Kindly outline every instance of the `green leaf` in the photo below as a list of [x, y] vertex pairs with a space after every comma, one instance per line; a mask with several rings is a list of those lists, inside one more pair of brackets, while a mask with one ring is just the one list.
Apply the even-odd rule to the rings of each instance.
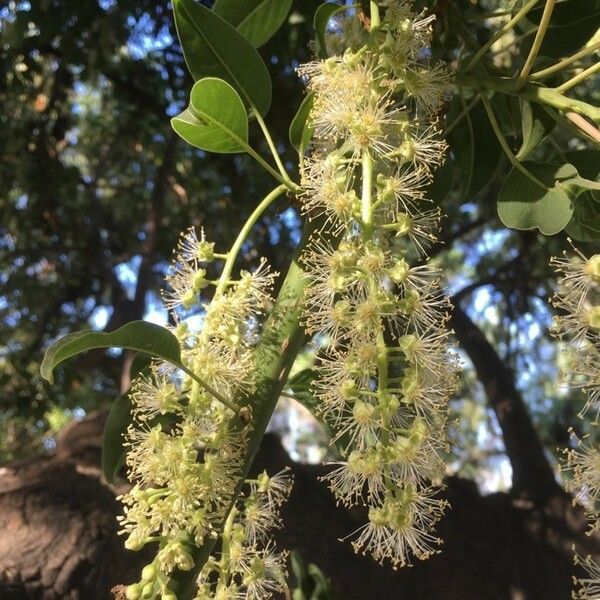
[[113, 402], [104, 427], [102, 447], [102, 472], [105, 478], [108, 483], [113, 483], [116, 476], [124, 463], [125, 453], [123, 436], [132, 420], [132, 404], [129, 393], [125, 393], [118, 397]]
[[501, 220], [506, 226], [520, 230], [539, 229], [544, 235], [553, 235], [563, 230], [569, 222], [573, 214], [573, 201], [580, 192], [576, 181], [579, 177], [576, 168], [570, 164], [559, 166], [542, 164], [524, 161], [523, 166], [549, 188], [547, 190], [541, 187], [515, 167], [510, 171], [501, 188], [498, 199], [498, 213]]
[[233, 26], [255, 47], [259, 47], [265, 44], [276, 32], [284, 22], [291, 8], [292, 0], [216, 0], [212, 10]]
[[[449, 135], [448, 140], [451, 150], [451, 156], [460, 170], [460, 179], [463, 189], [460, 195], [470, 202], [475, 195], [488, 185], [497, 172], [499, 163], [502, 159], [502, 151], [499, 145], [484, 108], [480, 103], [472, 109], [467, 117]], [[457, 101], [453, 108], [457, 111], [463, 110]], [[494, 97], [493, 102], [497, 109], [497, 105]], [[471, 127], [473, 136], [471, 140]], [[452, 115], [448, 119], [452, 121]]]
[[47, 349], [40, 370], [42, 377], [53, 383], [53, 371], [56, 366], [65, 360], [80, 353], [93, 349], [116, 347], [132, 350], [160, 358], [169, 362], [181, 368], [181, 354], [179, 342], [175, 336], [167, 329], [152, 323], [141, 321], [134, 321], [110, 333], [91, 331], [76, 332], [63, 337]]
[[191, 145], [210, 152], [221, 153], [229, 153], [244, 152], [248, 146], [248, 117], [243, 102], [235, 90], [225, 81], [215, 78], [206, 78], [197, 82], [192, 89], [189, 107], [171, 120], [172, 127], [179, 135]]
[[[566, 160], [577, 168], [579, 174], [583, 177], [589, 180], [596, 181], [600, 180], [600, 163], [598, 150], [592, 149], [585, 149], [579, 150], [570, 151], [565, 154]], [[592, 191], [591, 194], [596, 201], [600, 202], [600, 192], [596, 191]]]
[[[539, 56], [561, 57], [573, 53], [587, 43], [600, 27], [600, 0], [563, 0], [556, 3], [551, 19], [539, 52]], [[527, 20], [537, 25], [540, 21], [544, 10], [545, 3], [540, 3], [527, 14]], [[533, 36], [524, 49], [528, 52]]]
[[523, 160], [534, 151], [537, 147], [552, 131], [556, 123], [541, 105], [524, 101], [520, 101], [521, 113], [522, 139], [521, 147], [516, 155], [517, 160]]
[[289, 136], [291, 144], [297, 151], [300, 156], [304, 155], [312, 137], [314, 129], [310, 120], [310, 113], [314, 104], [315, 97], [314, 92], [310, 92], [303, 100], [298, 110], [291, 123], [289, 131]]
[[270, 77], [265, 64], [255, 48], [230, 24], [212, 11], [193, 0], [173, 0], [176, 27], [188, 69], [196, 81], [206, 77], [216, 77], [224, 80], [234, 87], [247, 104], [254, 108], [262, 115], [266, 114], [271, 103], [272, 87]]
[[315, 31], [315, 35], [317, 48], [317, 58], [327, 58], [325, 36], [329, 19], [337, 12], [344, 10], [346, 6], [341, 6], [333, 2], [326, 2], [318, 7], [314, 14], [313, 25]]
[[571, 220], [565, 230], [568, 235], [577, 241], [586, 242], [593, 242], [600, 241], [600, 202], [595, 200], [590, 192], [586, 192], [574, 201], [574, 212]]

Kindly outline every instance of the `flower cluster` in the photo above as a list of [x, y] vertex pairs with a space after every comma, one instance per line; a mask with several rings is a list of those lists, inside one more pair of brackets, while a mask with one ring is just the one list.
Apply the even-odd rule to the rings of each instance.
[[349, 13], [340, 22], [337, 42], [328, 41], [328, 49], [343, 52], [300, 68], [315, 99], [311, 116], [314, 133], [311, 157], [303, 171], [303, 208], [310, 218], [322, 219], [324, 225], [311, 241], [303, 257], [309, 283], [305, 301], [305, 326], [322, 345], [314, 388], [323, 417], [328, 423], [343, 457], [325, 478], [338, 501], [346, 505], [368, 504], [368, 522], [352, 535], [354, 550], [370, 554], [381, 563], [388, 558], [395, 567], [410, 564], [413, 556], [422, 559], [434, 553], [440, 541], [431, 532], [447, 504], [436, 496], [444, 467], [442, 455], [446, 448], [447, 403], [456, 385], [457, 360], [449, 351], [446, 328], [448, 303], [440, 289], [438, 272], [427, 260], [427, 250], [435, 240], [441, 213], [426, 200], [426, 188], [436, 167], [443, 162], [446, 145], [439, 135], [436, 117], [447, 88], [448, 74], [441, 66], [432, 66], [427, 59], [432, 18], [414, 12], [409, 1], [388, 1], [382, 21], [361, 36], [356, 22], [361, 15]]
[[[137, 550], [151, 542], [158, 542], [158, 552], [153, 562], [144, 569], [141, 581], [127, 588], [127, 598], [175, 598], [167, 585], [168, 576], [174, 569], [191, 570], [194, 565], [191, 548], [220, 537], [223, 522], [240, 511], [229, 512], [236, 494], [245, 452], [246, 430], [234, 424], [236, 406], [231, 399], [242, 399], [254, 389], [254, 348], [263, 313], [270, 303], [269, 291], [274, 277], [263, 263], [252, 273], [242, 271], [237, 279], [232, 279], [229, 259], [219, 280], [211, 280], [209, 274], [216, 262], [229, 256], [215, 254], [214, 245], [191, 229], [182, 236], [172, 269], [167, 278], [169, 288], [163, 295], [177, 322], [174, 332], [180, 341], [185, 373], [164, 362], [156, 362], [134, 381], [131, 392], [134, 420], [127, 433], [127, 467], [133, 488], [122, 497], [126, 512], [120, 520], [127, 548]], [[252, 552], [288, 487], [286, 478], [262, 475], [245, 502], [244, 559], [235, 566], [235, 574], [248, 571], [246, 579], [255, 578], [245, 593], [218, 598], [263, 598], [256, 590], [266, 585], [280, 559], [274, 558], [270, 549]], [[191, 331], [177, 311], [202, 308], [203, 324], [198, 332]], [[213, 284], [216, 288], [211, 303], [201, 304], [200, 292]], [[197, 598], [206, 598], [209, 583], [204, 580]], [[259, 577], [254, 571], [263, 569], [269, 576]]]
[[219, 558], [211, 557], [204, 566], [200, 574], [197, 600], [230, 600], [235, 599], [262, 600], [287, 589], [285, 564], [286, 560], [286, 553], [276, 553], [269, 537], [273, 530], [281, 525], [279, 514], [279, 507], [288, 497], [293, 482], [285, 470], [270, 478], [264, 471], [254, 480], [248, 480], [249, 492], [238, 500], [228, 516], [222, 535], [222, 546]]
[[[575, 249], [574, 255], [551, 260], [560, 276], [558, 288], [552, 302], [560, 313], [556, 318], [556, 334], [562, 338], [568, 336], [570, 343], [567, 348], [569, 363], [573, 365], [569, 375], [570, 386], [581, 388], [587, 397], [581, 416], [590, 411], [593, 415], [592, 432], [580, 440], [573, 434], [575, 447], [566, 451], [565, 470], [568, 476], [566, 487], [586, 508], [589, 515], [592, 532], [600, 530], [600, 449], [595, 428], [600, 412], [600, 253], [588, 258]], [[577, 556], [577, 561], [589, 572], [589, 577], [579, 581], [579, 587], [573, 597], [582, 600], [597, 598], [600, 593], [600, 569], [589, 556], [584, 558]]]

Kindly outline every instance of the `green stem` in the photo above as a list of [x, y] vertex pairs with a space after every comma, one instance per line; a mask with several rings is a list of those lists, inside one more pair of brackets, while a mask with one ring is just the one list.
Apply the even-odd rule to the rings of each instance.
[[491, 125], [495, 133], [502, 148], [512, 165], [524, 175], [543, 189], [548, 190], [548, 187], [527, 170], [515, 156], [511, 150], [503, 134], [493, 111], [491, 104], [487, 98], [482, 95], [482, 100]]
[[564, 83], [555, 89], [555, 92], [562, 93], [571, 89], [584, 81], [588, 78], [595, 73], [600, 70], [600, 61], [592, 65]]
[[455, 81], [457, 85], [477, 90], [491, 90], [554, 107], [562, 112], [573, 112], [587, 116], [595, 122], [600, 122], [600, 108], [594, 106], [585, 102], [567, 97], [554, 89], [528, 84], [519, 90], [515, 88], [513, 79], [476, 76], [457, 74]]
[[298, 186], [291, 181], [287, 176], [285, 178], [260, 156], [251, 146], [247, 145], [245, 149], [248, 154], [253, 158], [267, 171], [278, 181], [282, 184], [287, 188], [293, 191], [297, 191]]
[[236, 404], [224, 396], [194, 373], [192, 370], [183, 365], [179, 365], [179, 368], [189, 376], [201, 387], [205, 390], [217, 400], [237, 414], [240, 414], [241, 408]]
[[488, 42], [481, 47], [478, 52], [474, 55], [466, 66], [465, 70], [467, 71], [471, 69], [492, 46], [518, 23], [540, 0], [529, 0], [507, 23], [492, 36]]
[[541, 20], [534, 39], [532, 46], [516, 83], [517, 89], [521, 88], [526, 82], [534, 62], [542, 45], [555, 6], [556, 0], [546, 0], [546, 2]]
[[254, 108], [254, 114], [266, 140], [272, 155], [275, 161], [281, 175], [285, 180], [291, 182], [289, 178], [288, 174], [282, 162], [271, 135], [265, 122], [261, 115]]
[[361, 218], [364, 236], [368, 239], [372, 236], [372, 190], [373, 168], [373, 160], [368, 150], [363, 151], [362, 164], [362, 187], [361, 210]]
[[578, 52], [570, 56], [563, 59], [554, 65], [533, 73], [530, 77], [530, 80], [541, 80], [553, 74], [561, 71], [566, 67], [579, 60], [591, 54], [600, 49], [600, 40], [590, 46], [584, 48]]
[[288, 189], [286, 185], [282, 184], [271, 191], [259, 204], [247, 220], [238, 235], [228, 254], [216, 289], [215, 296], [222, 294], [226, 287], [229, 280], [230, 280], [234, 265], [244, 243], [250, 234], [253, 228], [259, 219], [272, 203]]
[[378, 2], [374, 0], [370, 0], [370, 31], [372, 32], [379, 28], [380, 24], [380, 13], [379, 9]]

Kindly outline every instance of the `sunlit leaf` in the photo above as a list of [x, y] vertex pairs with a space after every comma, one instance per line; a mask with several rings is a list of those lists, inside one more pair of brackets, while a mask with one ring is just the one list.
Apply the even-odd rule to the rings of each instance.
[[47, 349], [40, 370], [42, 377], [53, 383], [53, 372], [56, 366], [65, 360], [78, 354], [94, 349], [117, 347], [143, 353], [163, 359], [177, 366], [181, 366], [181, 354], [179, 341], [168, 329], [152, 323], [143, 321], [134, 321], [112, 332], [81, 331], [70, 334], [62, 338]]
[[173, 0], [176, 26], [186, 62], [190, 72], [196, 81], [206, 77], [216, 77], [224, 80], [233, 86], [247, 104], [253, 106], [262, 116], [268, 111], [271, 101], [271, 80], [264, 62], [256, 50], [244, 36], [220, 16], [194, 0]]
[[265, 44], [276, 32], [284, 22], [291, 8], [292, 0], [216, 0], [213, 8], [214, 12], [231, 24], [255, 47], [259, 47]]
[[177, 116], [172, 119], [171, 123], [174, 130], [191, 145], [210, 152], [221, 153], [229, 153], [244, 152], [248, 145], [248, 117], [242, 101], [236, 91], [225, 81], [215, 78], [206, 78], [197, 82], [192, 89], [189, 107]]

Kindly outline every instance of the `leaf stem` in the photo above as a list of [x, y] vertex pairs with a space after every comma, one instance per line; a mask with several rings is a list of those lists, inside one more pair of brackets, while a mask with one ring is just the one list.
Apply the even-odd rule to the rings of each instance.
[[271, 191], [258, 205], [249, 217], [240, 231], [229, 252], [225, 263], [215, 292], [215, 296], [222, 294], [231, 277], [234, 265], [244, 243], [248, 237], [258, 220], [274, 201], [284, 193], [288, 188], [284, 183]]
[[495, 77], [486, 77], [481, 75], [473, 76], [458, 73], [455, 79], [457, 85], [479, 90], [491, 90], [554, 107], [562, 112], [573, 112], [584, 115], [596, 122], [600, 122], [600, 108], [585, 102], [565, 96], [557, 90], [533, 84], [526, 84], [521, 90], [515, 90], [514, 79]]
[[482, 101], [489, 119], [491, 125], [505, 154], [513, 166], [515, 168], [537, 185], [543, 189], [548, 191], [548, 187], [525, 168], [512, 152], [504, 136], [493, 111], [490, 101], [482, 94]]
[[224, 396], [198, 376], [190, 369], [180, 364], [179, 368], [183, 371], [218, 401], [235, 413], [240, 415], [241, 408], [236, 404]]
[[470, 70], [493, 45], [519, 22], [538, 2], [540, 0], [529, 0], [515, 15], [486, 42], [471, 59], [466, 66], [465, 71]]
[[555, 89], [556, 92], [561, 93], [569, 90], [576, 86], [584, 81], [593, 74], [600, 70], [600, 61], [598, 61], [572, 78], [565, 82]]
[[279, 171], [281, 175], [284, 179], [289, 181], [289, 177], [287, 172], [282, 162], [274, 142], [266, 124], [263, 118], [257, 110], [253, 109], [254, 114], [259, 125], [262, 131]]
[[530, 80], [541, 80], [557, 72], [561, 71], [566, 67], [580, 59], [592, 54], [600, 48], [600, 40], [590, 46], [584, 48], [578, 52], [561, 60], [556, 64], [536, 72], [530, 75]]
[[546, 2], [540, 23], [537, 30], [533, 43], [524, 65], [517, 79], [516, 85], [517, 89], [521, 88], [526, 82], [534, 62], [537, 56], [542, 44], [548, 28], [553, 11], [555, 6], [556, 0], [546, 0]]
[[270, 165], [250, 146], [246, 144], [246, 152], [253, 158], [267, 171], [278, 181], [282, 184], [287, 188], [293, 191], [297, 191], [298, 186], [294, 183], [286, 176], [284, 177]]

